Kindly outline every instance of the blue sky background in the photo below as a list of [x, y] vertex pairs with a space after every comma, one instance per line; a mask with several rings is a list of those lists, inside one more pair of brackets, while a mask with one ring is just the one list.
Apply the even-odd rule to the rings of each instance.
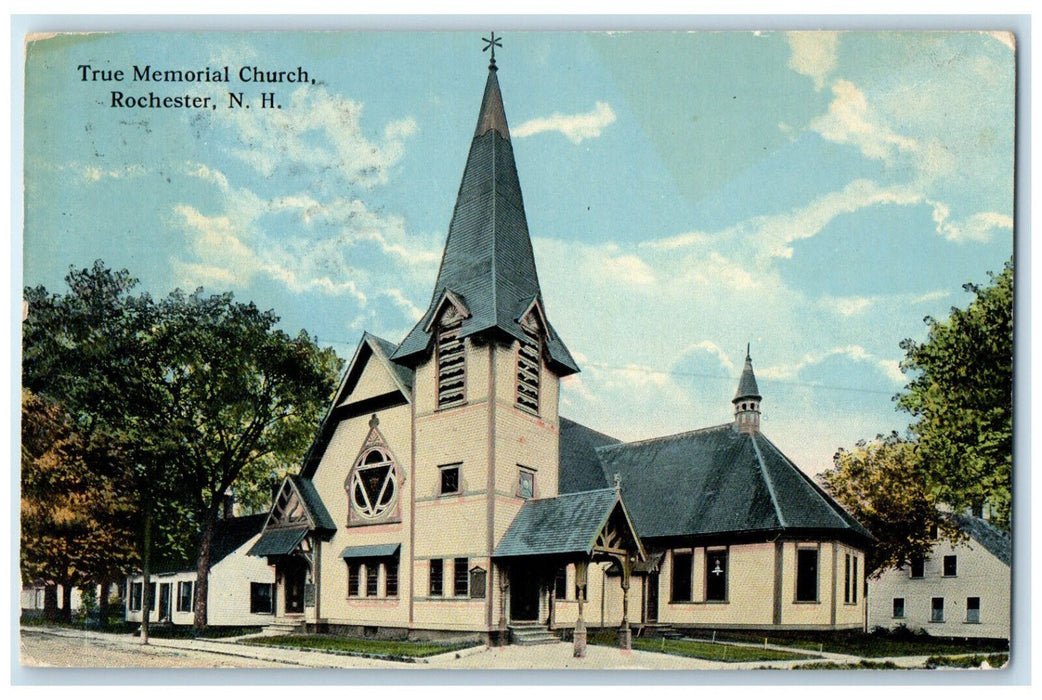
[[[584, 371], [563, 381], [562, 414], [626, 440], [725, 423], [748, 341], [763, 396], [763, 431], [811, 474], [829, 466], [835, 449], [909, 424], [890, 399], [906, 382], [898, 367], [903, 337], [924, 338], [923, 318], [969, 302], [960, 285], [1001, 269], [1013, 248], [1014, 52], [1009, 36], [974, 33], [507, 33], [496, 58], [548, 314]], [[306, 329], [347, 359], [364, 329], [399, 342], [429, 300], [484, 85], [487, 61], [476, 32], [432, 34], [361, 33], [125, 34], [66, 36], [36, 42], [28, 50], [26, 81], [24, 283], [60, 290], [69, 265], [86, 266], [96, 259], [131, 270], [157, 296], [176, 287], [228, 291], [279, 313], [287, 330]], [[102, 68], [240, 66], [308, 70], [316, 85], [276, 85], [279, 111], [110, 109], [108, 92], [215, 95], [223, 106], [229, 86], [79, 82], [77, 64]], [[258, 87], [234, 83], [229, 88], [256, 95]]]

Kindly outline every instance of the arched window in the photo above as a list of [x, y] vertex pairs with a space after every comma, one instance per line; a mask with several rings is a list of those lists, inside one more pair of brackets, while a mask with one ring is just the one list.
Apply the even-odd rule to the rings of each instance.
[[386, 518], [395, 512], [398, 500], [398, 484], [399, 480], [396, 466], [388, 452], [380, 447], [375, 447], [362, 453], [356, 462], [347, 483], [347, 488], [351, 505], [351, 514], [363, 520], [374, 520]]

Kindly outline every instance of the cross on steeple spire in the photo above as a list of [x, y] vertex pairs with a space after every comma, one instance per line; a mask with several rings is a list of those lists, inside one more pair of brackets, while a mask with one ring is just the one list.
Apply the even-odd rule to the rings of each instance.
[[495, 48], [498, 47], [502, 48], [501, 39], [496, 37], [494, 31], [489, 33], [491, 34], [489, 38], [482, 37], [482, 41], [486, 44], [481, 51], [486, 51], [491, 50], [490, 62], [489, 66], [490, 70], [497, 70], [495, 55]]

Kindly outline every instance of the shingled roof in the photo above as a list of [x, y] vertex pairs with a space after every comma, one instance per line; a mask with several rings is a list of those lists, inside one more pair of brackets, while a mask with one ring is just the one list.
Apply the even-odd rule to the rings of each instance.
[[614, 488], [608, 488], [578, 493], [562, 494], [557, 497], [526, 501], [518, 513], [497, 547], [493, 556], [498, 558], [560, 554], [591, 553], [598, 535], [616, 508], [623, 509], [620, 518], [625, 521], [625, 511]]
[[560, 420], [559, 461], [559, 494], [587, 491], [609, 487], [595, 449], [606, 445], [619, 444], [619, 440], [599, 432], [561, 416]]
[[[461, 324], [461, 338], [494, 330], [520, 340], [527, 340], [518, 320], [537, 300], [545, 314], [525, 212], [495, 65], [489, 71], [475, 133], [462, 179], [434, 291], [428, 310], [391, 356], [392, 360], [411, 367], [426, 353], [431, 341], [431, 323], [447, 290], [464, 303], [469, 314]], [[553, 327], [548, 323], [546, 349], [555, 371], [562, 376], [578, 372], [578, 367]]]
[[1011, 540], [1008, 534], [998, 529], [983, 519], [971, 515], [960, 514], [953, 516], [959, 528], [1007, 566], [1011, 565]]
[[[641, 538], [704, 536], [785, 532], [806, 534], [826, 532], [863, 542], [873, 537], [762, 434], [741, 434], [730, 424], [639, 442], [603, 445], [594, 449], [605, 479], [620, 474], [623, 499]], [[562, 451], [562, 469], [577, 462], [565, 460]], [[561, 480], [577, 478], [571, 474]]]

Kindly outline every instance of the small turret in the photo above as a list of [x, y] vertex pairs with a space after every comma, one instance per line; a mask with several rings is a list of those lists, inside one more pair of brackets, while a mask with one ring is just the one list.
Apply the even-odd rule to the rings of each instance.
[[753, 370], [749, 345], [747, 345], [747, 352], [743, 369], [736, 394], [732, 402], [735, 407], [735, 423], [737, 430], [741, 433], [755, 434], [759, 432], [760, 416], [760, 403], [761, 399]]

